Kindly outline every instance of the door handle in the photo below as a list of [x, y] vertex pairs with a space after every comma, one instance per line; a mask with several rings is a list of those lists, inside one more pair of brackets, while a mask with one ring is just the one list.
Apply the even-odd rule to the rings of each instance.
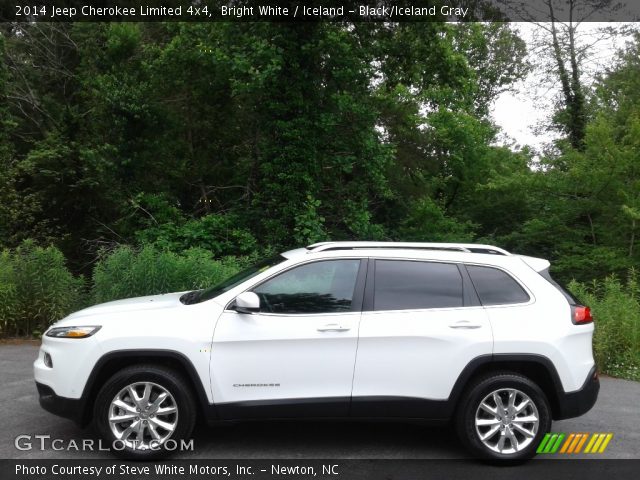
[[458, 329], [476, 329], [481, 328], [481, 325], [476, 323], [472, 323], [468, 321], [464, 320], [457, 322], [449, 325], [449, 328]]
[[328, 324], [317, 328], [317, 331], [322, 332], [332, 331], [337, 332], [343, 332], [348, 331], [351, 329], [347, 327], [342, 327], [341, 325], [337, 324]]

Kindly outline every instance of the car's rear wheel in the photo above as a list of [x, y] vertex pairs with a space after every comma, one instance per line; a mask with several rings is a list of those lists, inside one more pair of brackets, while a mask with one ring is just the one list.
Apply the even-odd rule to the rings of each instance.
[[179, 447], [180, 441], [189, 438], [195, 423], [196, 408], [191, 393], [191, 389], [179, 373], [165, 367], [154, 365], [140, 365], [126, 368], [113, 375], [103, 386], [97, 396], [94, 408], [94, 418], [97, 429], [108, 442], [111, 449], [118, 455], [134, 459], [149, 459], [163, 456]]
[[534, 456], [538, 445], [544, 435], [551, 428], [551, 411], [546, 397], [540, 388], [528, 378], [515, 373], [503, 372], [492, 374], [478, 379], [467, 391], [461, 401], [456, 418], [457, 430], [461, 440], [476, 457], [495, 460], [525, 460]]

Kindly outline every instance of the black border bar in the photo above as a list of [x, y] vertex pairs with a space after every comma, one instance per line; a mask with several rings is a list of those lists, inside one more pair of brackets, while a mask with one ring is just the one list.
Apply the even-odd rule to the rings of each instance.
[[[617, 460], [565, 459], [563, 455], [553, 459], [539, 457], [526, 463], [501, 465], [494, 465], [472, 460], [361, 460], [319, 459], [207, 460], [198, 459], [157, 462], [126, 462], [115, 459], [111, 460], [0, 460], [0, 480], [16, 479], [59, 480], [103, 480], [119, 479], [123, 480], [142, 479], [152, 480], [197, 479], [208, 480], [221, 478], [261, 480], [272, 479], [320, 480], [337, 479], [347, 480], [428, 479], [446, 480], [450, 479], [499, 480], [560, 479], [601, 480], [606, 478], [623, 480], [635, 478], [640, 470], [640, 459]], [[165, 471], [159, 474], [157, 469]]]
[[329, 21], [340, 22], [471, 22], [475, 21], [520, 22], [547, 22], [552, 20], [562, 22], [629, 22], [640, 21], [640, 2], [633, 0], [417, 0], [410, 1], [376, 0], [313, 0], [309, 1], [269, 0], [97, 0], [3, 0], [0, 4], [0, 22], [30, 22], [34, 21], [65, 22], [89, 21], [94, 22], [142, 22], [175, 21], [210, 22], [221, 21], [254, 22], [258, 21], [279, 22]]

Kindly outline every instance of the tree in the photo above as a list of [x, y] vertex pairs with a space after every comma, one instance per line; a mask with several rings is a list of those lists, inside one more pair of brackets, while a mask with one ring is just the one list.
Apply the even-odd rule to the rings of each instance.
[[584, 140], [589, 114], [588, 95], [591, 81], [597, 73], [589, 64], [600, 64], [602, 60], [597, 58], [597, 50], [596, 46], [615, 37], [627, 29], [624, 25], [616, 27], [608, 26], [595, 29], [587, 29], [584, 24], [596, 15], [615, 10], [618, 6], [614, 0], [544, 0], [546, 15], [545, 21], [540, 20], [541, 11], [530, 12], [528, 5], [515, 9], [521, 17], [537, 26], [537, 31], [534, 31], [531, 52], [537, 58], [538, 81], [542, 79], [550, 91], [558, 91], [550, 126], [565, 135], [568, 144], [571, 148], [581, 151], [584, 147]]
[[[427, 224], [425, 212], [439, 211], [435, 218], [441, 216], [457, 226], [450, 231], [464, 231], [467, 239], [477, 224], [464, 206], [477, 202], [476, 183], [487, 180], [497, 169], [494, 163], [498, 158], [489, 144], [497, 133], [488, 116], [489, 107], [497, 95], [526, 73], [528, 67], [524, 62], [525, 46], [509, 26], [504, 24], [488, 25], [415, 24], [408, 23], [395, 26], [380, 26], [373, 44], [378, 50], [377, 93], [382, 103], [380, 125], [386, 140], [396, 147], [395, 160], [387, 174], [394, 196], [378, 210], [384, 224], [399, 238], [403, 237], [409, 227], [416, 239], [417, 232], [423, 232], [423, 240], [439, 237]], [[413, 220], [407, 225], [406, 217]]]
[[11, 227], [15, 222], [17, 195], [15, 190], [11, 173], [13, 158], [13, 147], [9, 133], [16, 126], [8, 107], [7, 97], [8, 81], [8, 72], [5, 57], [5, 41], [4, 36], [0, 34], [0, 246], [6, 245], [6, 240], [11, 234]]
[[523, 179], [521, 189], [530, 199], [530, 217], [525, 219], [521, 227], [506, 235], [504, 241], [519, 251], [549, 257], [559, 277], [567, 281], [572, 278], [587, 279], [602, 277], [613, 272], [621, 274], [638, 262], [637, 241], [637, 214], [640, 186], [640, 163], [638, 137], [640, 130], [640, 98], [638, 94], [640, 66], [637, 59], [639, 51], [637, 35], [636, 40], [618, 57], [616, 65], [608, 72], [602, 74], [596, 83], [589, 108], [594, 113], [585, 126], [584, 144], [581, 150], [569, 149], [561, 153], [541, 158], [537, 170]]
[[257, 243], [278, 249], [329, 238], [381, 239], [406, 235], [435, 238], [472, 237], [479, 227], [475, 219], [489, 216], [468, 206], [481, 204], [477, 184], [500, 171], [497, 164], [506, 155], [489, 146], [496, 132], [487, 114], [493, 98], [526, 72], [523, 45], [508, 25], [341, 23], [127, 23], [97, 24], [80, 22], [75, 24], [26, 24], [7, 31], [9, 113], [16, 119], [9, 143], [16, 144], [9, 176], [17, 197], [25, 200], [10, 223], [9, 245], [28, 237], [58, 244], [73, 260], [74, 268], [88, 264], [99, 248], [120, 243], [153, 243], [164, 248], [180, 249], [201, 245], [218, 255], [249, 252]]

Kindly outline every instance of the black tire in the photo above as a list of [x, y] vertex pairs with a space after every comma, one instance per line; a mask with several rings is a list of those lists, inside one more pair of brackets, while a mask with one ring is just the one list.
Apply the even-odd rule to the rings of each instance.
[[[461, 441], [475, 457], [493, 461], [522, 461], [532, 458], [545, 433], [551, 429], [552, 416], [548, 400], [542, 390], [530, 379], [517, 373], [504, 371], [492, 373], [481, 377], [471, 384], [462, 397], [457, 410], [455, 421], [457, 433]], [[536, 433], [528, 444], [523, 444], [527, 438], [517, 430], [516, 443], [523, 445], [520, 450], [509, 453], [501, 453], [492, 449], [481, 440], [479, 432], [486, 433], [495, 426], [480, 427], [476, 428], [476, 414], [479, 410], [481, 402], [494, 392], [501, 391], [499, 397], [508, 398], [508, 391], [500, 389], [514, 389], [526, 395], [536, 408], [539, 421]], [[497, 441], [506, 427], [502, 427], [499, 422], [496, 427], [499, 429], [489, 441], [496, 439], [496, 444], [493, 448], [497, 448]], [[510, 446], [505, 451], [510, 450], [512, 443], [510, 439], [506, 439], [504, 444]], [[532, 424], [524, 424], [527, 430], [533, 431]], [[491, 419], [491, 415], [487, 414], [486, 418]], [[488, 401], [493, 401], [493, 395]], [[526, 412], [519, 415], [525, 416]], [[515, 427], [511, 430], [516, 432]]]
[[[97, 395], [94, 406], [94, 425], [113, 453], [119, 457], [136, 460], [148, 460], [166, 457], [174, 448], [164, 448], [160, 445], [155, 445], [153, 449], [132, 448], [124, 445], [110, 428], [109, 416], [112, 402], [119, 393], [129, 385], [146, 382], [154, 384], [170, 393], [172, 397], [171, 404], [177, 410], [174, 417], [169, 414], [169, 418], [176, 423], [174, 430], [166, 440], [170, 439], [177, 442], [178, 447], [181, 440], [187, 440], [191, 435], [196, 419], [196, 407], [191, 387], [178, 372], [162, 366], [151, 364], [143, 364], [125, 368], [116, 373], [106, 381]], [[144, 393], [144, 385], [139, 387]], [[175, 447], [174, 443], [170, 442], [170, 446]]]

